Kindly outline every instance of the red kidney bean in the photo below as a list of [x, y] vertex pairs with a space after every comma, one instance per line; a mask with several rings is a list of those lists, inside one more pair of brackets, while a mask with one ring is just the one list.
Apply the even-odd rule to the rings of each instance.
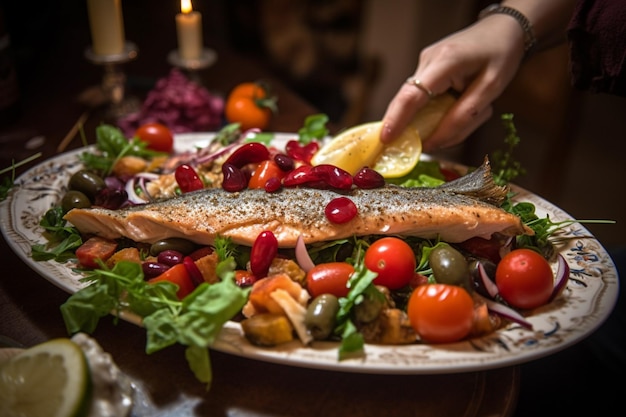
[[353, 179], [351, 174], [344, 170], [333, 165], [324, 164], [312, 167], [312, 173], [314, 177], [319, 178], [331, 187], [343, 190], [349, 190], [353, 184]]
[[313, 172], [313, 167], [309, 165], [302, 165], [287, 173], [287, 174], [283, 179], [283, 185], [287, 187], [292, 187], [309, 183], [309, 182], [318, 181], [322, 180], [322, 177], [318, 175], [317, 178]]
[[340, 224], [345, 223], [353, 219], [357, 215], [358, 211], [357, 207], [353, 201], [346, 197], [339, 197], [330, 201], [325, 208], [325, 214], [329, 221]]
[[162, 264], [169, 265], [167, 266], [172, 266], [183, 262], [184, 255], [179, 251], [168, 249], [170, 250], [165, 250], [159, 253], [157, 257], [157, 261]]
[[225, 191], [234, 192], [240, 191], [246, 188], [248, 183], [248, 179], [241, 169], [237, 168], [235, 165], [226, 163], [222, 165], [223, 178], [222, 187]]
[[305, 145], [301, 145], [297, 140], [291, 140], [286, 143], [285, 150], [288, 156], [295, 160], [301, 160], [309, 164], [313, 156], [319, 149], [319, 143], [315, 142], [311, 142]]
[[270, 193], [278, 191], [282, 186], [282, 182], [279, 178], [275, 177], [273, 177], [268, 179], [264, 186], [265, 191]]
[[189, 256], [184, 256], [183, 263], [193, 283], [197, 286], [204, 282], [203, 276], [200, 270], [195, 263], [195, 261]]
[[148, 261], [142, 263], [142, 270], [144, 274], [145, 279], [153, 278], [160, 275], [166, 271], [171, 267], [169, 266], [158, 262]]
[[231, 164], [238, 168], [241, 168], [250, 163], [257, 163], [270, 158], [270, 154], [269, 150], [264, 144], [257, 142], [251, 142], [242, 145], [233, 152], [226, 161], [225, 163]]
[[353, 183], [358, 187], [362, 189], [371, 189], [383, 187], [385, 184], [385, 180], [383, 176], [378, 172], [368, 167], [364, 167], [359, 170], [353, 177]]
[[282, 171], [288, 172], [293, 170], [295, 168], [295, 164], [294, 160], [290, 157], [284, 154], [276, 154], [274, 157], [274, 161]]
[[185, 193], [201, 189], [205, 186], [204, 185], [196, 172], [193, 167], [186, 164], [182, 164], [177, 167], [175, 171], [175, 178], [182, 192]]
[[262, 231], [253, 244], [250, 255], [250, 268], [255, 277], [261, 278], [266, 276], [273, 260], [276, 256], [278, 252], [278, 242], [274, 234], [270, 231]]

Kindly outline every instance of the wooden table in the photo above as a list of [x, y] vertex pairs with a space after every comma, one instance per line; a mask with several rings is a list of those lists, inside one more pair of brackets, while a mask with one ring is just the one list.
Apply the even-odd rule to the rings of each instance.
[[[519, 368], [514, 367], [482, 372], [430, 376], [404, 375], [376, 375], [335, 372], [262, 362], [215, 351], [211, 352], [214, 374], [213, 387], [208, 393], [189, 371], [181, 345], [150, 355], [145, 354], [145, 331], [123, 320], [116, 324], [109, 318], [102, 320], [93, 336], [140, 388], [145, 400], [138, 405], [135, 415], [163, 416], [212, 415], [237, 416], [413, 416], [457, 416], [512, 415], [518, 394]], [[83, 59], [87, 29], [83, 23], [74, 26], [68, 25], [56, 41], [56, 46], [38, 59], [39, 68], [27, 71], [28, 80], [22, 92], [23, 115], [17, 123], [0, 129], [0, 167], [6, 167], [39, 151], [43, 153], [42, 158], [19, 169], [17, 174], [53, 155], [59, 143], [85, 111], [90, 110], [83, 126], [89, 135], [102, 120], [102, 108], [89, 109], [78, 98], [99, 83], [102, 70]], [[69, 295], [33, 271], [12, 252], [3, 238], [0, 242], [0, 334], [26, 347], [54, 338], [67, 336], [59, 308]], [[312, 106], [295, 95], [259, 63], [237, 55], [217, 42], [209, 44], [218, 52], [217, 64], [201, 72], [202, 80], [211, 91], [225, 93], [239, 82], [265, 78], [271, 81], [279, 98], [280, 111], [273, 120], [269, 130], [293, 132], [301, 127], [305, 117], [316, 112]], [[131, 29], [128, 36], [140, 45], [139, 59], [124, 66], [130, 80], [153, 81], [170, 71], [165, 56], [174, 45], [171, 41], [162, 43], [160, 48], [148, 42], [150, 34]], [[40, 136], [45, 139], [44, 145], [35, 149], [25, 149], [28, 140]], [[80, 141], [75, 138], [66, 149], [80, 147]], [[145, 90], [131, 93], [145, 94]]]

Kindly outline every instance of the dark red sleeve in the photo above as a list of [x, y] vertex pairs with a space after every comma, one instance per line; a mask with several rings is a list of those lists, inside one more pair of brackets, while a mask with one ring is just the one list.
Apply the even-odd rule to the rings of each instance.
[[570, 55], [572, 82], [575, 87], [599, 93], [607, 93], [626, 97], [626, 1], [620, 0], [579, 0], [569, 25], [567, 33], [570, 46]]

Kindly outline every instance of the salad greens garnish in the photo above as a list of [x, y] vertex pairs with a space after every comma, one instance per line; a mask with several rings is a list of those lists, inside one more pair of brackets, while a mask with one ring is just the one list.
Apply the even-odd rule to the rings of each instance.
[[134, 313], [143, 319], [143, 324], [147, 332], [146, 352], [150, 354], [177, 343], [186, 346], [186, 359], [195, 376], [209, 388], [212, 378], [208, 348], [215, 340], [224, 324], [237, 314], [247, 301], [249, 289], [241, 289], [234, 281], [234, 270], [236, 266], [233, 258], [228, 258], [218, 264], [217, 273], [221, 280], [215, 284], [202, 283], [188, 296], [181, 301], [176, 296], [177, 287], [174, 283], [164, 282], [146, 283], [140, 264], [123, 260], [110, 269], [102, 263], [101, 268], [88, 272], [83, 280], [91, 284], [72, 295], [60, 308], [69, 333], [73, 334], [82, 331], [89, 333], [94, 331], [100, 318], [112, 313], [117, 316], [124, 310]]
[[103, 124], [96, 128], [96, 145], [101, 153], [84, 152], [80, 157], [86, 168], [102, 174], [106, 176], [110, 174], [117, 161], [125, 156], [134, 156], [148, 158], [166, 154], [147, 149], [148, 144], [137, 137], [131, 139], [127, 139], [121, 130], [111, 125]]

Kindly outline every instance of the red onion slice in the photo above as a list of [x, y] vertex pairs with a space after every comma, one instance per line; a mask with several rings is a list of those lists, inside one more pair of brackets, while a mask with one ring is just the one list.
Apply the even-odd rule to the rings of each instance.
[[513, 309], [505, 305], [489, 299], [484, 297], [477, 293], [473, 294], [483, 301], [487, 305], [488, 310], [505, 318], [518, 324], [527, 329], [532, 330], [533, 328], [532, 324], [523, 317], [520, 313]]
[[491, 279], [488, 275], [482, 263], [483, 262], [478, 261], [478, 267], [479, 275], [482, 281], [483, 286], [491, 297], [494, 298], [498, 295], [499, 291], [497, 286]]
[[306, 248], [304, 240], [300, 234], [297, 239], [295, 251], [296, 259], [300, 267], [306, 272], [312, 269], [315, 265], [310, 256]]
[[551, 297], [549, 298], [549, 302], [553, 301], [563, 290], [565, 287], [569, 278], [570, 273], [570, 269], [564, 257], [559, 253], [557, 257], [557, 270], [555, 276], [555, 282], [553, 291]]

